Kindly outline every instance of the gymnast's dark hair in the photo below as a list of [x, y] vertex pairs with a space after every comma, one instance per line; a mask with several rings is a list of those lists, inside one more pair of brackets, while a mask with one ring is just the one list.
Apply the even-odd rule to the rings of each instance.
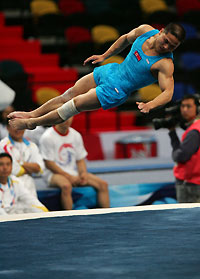
[[185, 39], [186, 34], [185, 30], [182, 25], [181, 25], [178, 23], [169, 23], [164, 29], [164, 31], [167, 35], [167, 33], [171, 33], [173, 35], [182, 43]]
[[8, 157], [11, 161], [12, 162], [13, 161], [11, 155], [9, 153], [3, 152], [4, 153], [0, 153], [0, 158]]

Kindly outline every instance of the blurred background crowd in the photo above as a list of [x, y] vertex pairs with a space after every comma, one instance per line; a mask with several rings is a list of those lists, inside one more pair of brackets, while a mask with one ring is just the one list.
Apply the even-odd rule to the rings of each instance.
[[[181, 23], [187, 31], [186, 42], [176, 50], [174, 55], [175, 69], [174, 77], [175, 81], [175, 87], [173, 101], [179, 100], [186, 94], [193, 94], [199, 91], [200, 84], [199, 80], [200, 54], [199, 24], [200, 4], [198, 0], [187, 1], [183, 0], [127, 0], [123, 1], [117, 0], [34, 0], [30, 1], [20, 0], [2, 0], [0, 4], [0, 79], [14, 89], [16, 93], [14, 104], [16, 110], [30, 110], [40, 105], [49, 99], [64, 92], [75, 83], [77, 79], [93, 70], [94, 66], [90, 65], [83, 67], [83, 61], [93, 54], [101, 54], [121, 35], [128, 32], [142, 23], [146, 23], [160, 29], [170, 22], [175, 21]], [[155, 112], [146, 117], [138, 112], [135, 104], [136, 100], [148, 101], [161, 93], [158, 85], [154, 84], [135, 92], [127, 102], [119, 107], [102, 113], [102, 111], [86, 113], [82, 113], [74, 119], [73, 127], [83, 134], [108, 131], [131, 130], [136, 126], [145, 126], [151, 123], [151, 119], [155, 116]], [[111, 58], [102, 63], [116, 62], [121, 63], [128, 52], [129, 47], [119, 55]]]

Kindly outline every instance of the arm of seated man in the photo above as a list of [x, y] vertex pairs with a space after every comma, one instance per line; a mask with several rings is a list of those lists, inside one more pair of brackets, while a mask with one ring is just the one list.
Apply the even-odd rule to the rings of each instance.
[[88, 175], [87, 168], [86, 164], [85, 159], [80, 159], [82, 160], [78, 160], [77, 163], [78, 172], [80, 177], [80, 185], [86, 185], [88, 182]]
[[28, 162], [24, 162], [22, 166], [24, 168], [25, 172], [26, 173], [31, 175], [33, 173], [38, 173], [40, 172], [40, 168], [39, 164], [35, 163]]
[[74, 186], [80, 184], [80, 181], [79, 176], [75, 176], [71, 175], [63, 170], [60, 166], [57, 165], [54, 161], [48, 160], [44, 160], [47, 170], [48, 169], [55, 174], [59, 174], [62, 175], [68, 179]]
[[48, 212], [48, 209], [34, 196], [29, 194], [31, 193], [27, 192], [26, 193], [26, 188], [19, 198], [19, 202], [20, 201], [22, 202], [24, 206], [24, 210], [27, 212], [31, 213], [42, 212]]

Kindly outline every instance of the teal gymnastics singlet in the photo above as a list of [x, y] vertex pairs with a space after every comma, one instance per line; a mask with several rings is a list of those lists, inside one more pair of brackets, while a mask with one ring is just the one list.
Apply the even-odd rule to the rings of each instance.
[[155, 29], [145, 33], [136, 39], [132, 46], [130, 51], [125, 60], [120, 64], [116, 63], [112, 63], [104, 65], [105, 66], [96, 67], [93, 72], [95, 81], [97, 85], [96, 89], [96, 93], [99, 100], [103, 109], [111, 108], [119, 105], [125, 102], [132, 92], [146, 86], [156, 82], [157, 80], [152, 74], [150, 70], [152, 65], [158, 61], [164, 58], [169, 58], [173, 59], [173, 54], [171, 53], [162, 54], [157, 56], [146, 56], [142, 50], [142, 46], [145, 41], [152, 36], [156, 35], [160, 30]]

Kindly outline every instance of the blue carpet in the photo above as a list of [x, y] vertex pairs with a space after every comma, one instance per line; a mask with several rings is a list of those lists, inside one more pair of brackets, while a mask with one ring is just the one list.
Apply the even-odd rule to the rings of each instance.
[[81, 278], [88, 279], [127, 279], [137, 279], [174, 278], [179, 279], [200, 278], [200, 224], [199, 220], [200, 208], [178, 209], [145, 211], [81, 216], [73, 216], [37, 219], [32, 220], [5, 222], [0, 223], [1, 240], [0, 249], [0, 278], [29, 279], [33, 278], [64, 279], [77, 279]]

